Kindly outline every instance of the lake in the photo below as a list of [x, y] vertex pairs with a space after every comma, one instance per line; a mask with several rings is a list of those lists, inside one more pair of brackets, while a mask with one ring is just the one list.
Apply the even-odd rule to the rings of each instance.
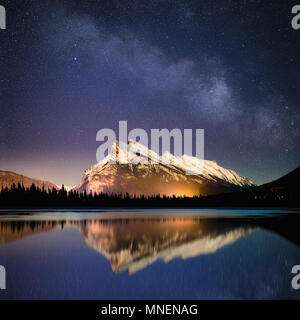
[[0, 299], [300, 299], [300, 291], [292, 288], [292, 266], [300, 264], [300, 214], [297, 210], [269, 209], [113, 209], [98, 208], [89, 210], [82, 209], [44, 210], [12, 210], [0, 211], [0, 264], [6, 268], [6, 290], [0, 290]]

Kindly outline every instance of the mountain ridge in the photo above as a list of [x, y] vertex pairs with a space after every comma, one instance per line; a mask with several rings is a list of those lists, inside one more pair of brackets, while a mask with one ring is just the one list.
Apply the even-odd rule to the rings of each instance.
[[295, 169], [291, 171], [279, 178], [267, 183], [257, 186], [257, 189], [276, 188], [280, 187], [281, 188], [285, 187], [288, 188], [294, 188], [299, 183], [300, 179], [300, 166]]
[[46, 189], [52, 189], [53, 187], [58, 190], [59, 186], [49, 181], [45, 180], [35, 179], [12, 171], [8, 171], [0, 170], [0, 187], [6, 188], [11, 188], [14, 183], [17, 187], [18, 182], [26, 188], [30, 188], [33, 183], [37, 187]]
[[[109, 194], [120, 193], [139, 196], [141, 195], [150, 196], [159, 194], [169, 196], [193, 196], [235, 191], [251, 188], [255, 185], [249, 178], [242, 177], [232, 170], [221, 167], [215, 161], [205, 160], [200, 160], [194, 157], [184, 155], [181, 157], [176, 157], [167, 151], [161, 156], [144, 146], [134, 141], [129, 141], [128, 146], [124, 144], [120, 146], [119, 142], [114, 143], [109, 154], [103, 160], [87, 169], [83, 173], [81, 181], [73, 190], [80, 192], [105, 193]], [[156, 161], [155, 165], [149, 161], [150, 157]], [[192, 175], [186, 175], [187, 170], [195, 174]]]

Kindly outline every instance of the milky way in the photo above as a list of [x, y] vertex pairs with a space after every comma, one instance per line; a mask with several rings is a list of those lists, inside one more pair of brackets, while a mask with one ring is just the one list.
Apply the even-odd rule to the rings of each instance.
[[39, 1], [1, 1], [7, 12], [7, 30], [0, 30], [0, 169], [16, 171], [34, 177], [72, 185], [79, 182], [82, 171], [96, 161], [96, 132], [102, 128], [117, 129], [119, 120], [127, 120], [129, 129], [138, 127], [148, 131], [152, 128], [205, 128], [205, 159], [215, 160], [222, 166], [233, 169], [259, 183], [274, 179], [298, 166], [300, 157], [300, 58], [300, 32], [291, 28], [291, 11], [294, 1], [161, 1], [81, 0]]

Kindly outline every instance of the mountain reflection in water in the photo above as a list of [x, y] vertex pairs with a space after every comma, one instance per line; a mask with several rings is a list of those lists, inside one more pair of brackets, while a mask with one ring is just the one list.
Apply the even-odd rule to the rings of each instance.
[[108, 259], [114, 272], [121, 272], [126, 270], [130, 273], [134, 273], [144, 268], [158, 259], [162, 259], [167, 262], [177, 257], [185, 259], [205, 254], [212, 254], [221, 248], [249, 235], [254, 229], [261, 228], [274, 232], [284, 237], [288, 240], [299, 246], [300, 242], [298, 234], [299, 226], [299, 221], [289, 218], [253, 218], [249, 219], [227, 218], [220, 219], [175, 217], [156, 218], [133, 218], [73, 220], [69, 219], [53, 220], [13, 220], [5, 219], [0, 222], [0, 243], [8, 243], [35, 234], [47, 232], [56, 229], [63, 229], [67, 227], [77, 228], [80, 232], [84, 243], [100, 253]]

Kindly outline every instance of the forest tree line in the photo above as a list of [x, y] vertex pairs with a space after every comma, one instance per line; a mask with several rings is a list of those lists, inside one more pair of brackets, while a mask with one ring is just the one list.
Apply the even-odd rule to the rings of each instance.
[[19, 183], [16, 185], [14, 184], [9, 188], [1, 186], [0, 197], [0, 207], [4, 208], [9, 207], [82, 207], [89, 206], [93, 207], [120, 206], [136, 206], [149, 207], [153, 206], [170, 207], [181, 207], [244, 206], [269, 206], [300, 207], [300, 196], [298, 188], [294, 190], [286, 189], [268, 189], [266, 190], [255, 188], [249, 190], [215, 195], [187, 197], [181, 197], [161, 195], [145, 196], [130, 196], [128, 193], [124, 194], [114, 194], [78, 192], [73, 190], [68, 191], [63, 187], [59, 190], [54, 188], [50, 189], [41, 188], [37, 187], [33, 184], [26, 188]]

